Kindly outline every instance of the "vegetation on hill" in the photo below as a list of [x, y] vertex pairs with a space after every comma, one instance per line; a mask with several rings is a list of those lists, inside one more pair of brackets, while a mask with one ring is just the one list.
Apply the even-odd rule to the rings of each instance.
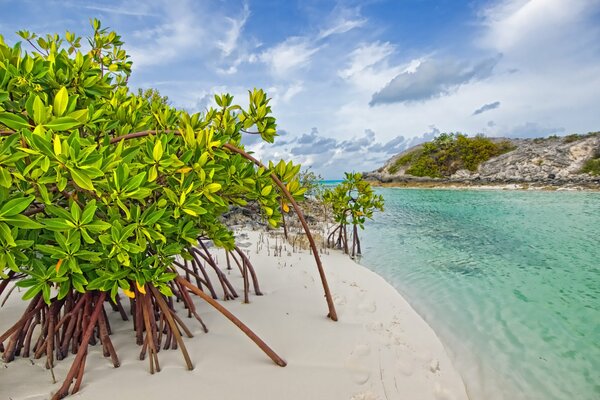
[[590, 137], [596, 136], [600, 135], [600, 132], [589, 132], [586, 134], [571, 134], [564, 137], [563, 140], [564, 143], [570, 143], [583, 139]]
[[594, 157], [586, 161], [580, 171], [582, 173], [588, 173], [591, 175], [596, 176], [600, 176], [600, 148], [596, 153]]
[[492, 158], [510, 151], [516, 147], [509, 141], [496, 142], [481, 135], [472, 137], [459, 133], [443, 133], [430, 142], [425, 143], [420, 147], [400, 157], [387, 170], [393, 174], [406, 167], [405, 173], [413, 176], [439, 178], [450, 176], [460, 169], [466, 169], [474, 172], [480, 164]]

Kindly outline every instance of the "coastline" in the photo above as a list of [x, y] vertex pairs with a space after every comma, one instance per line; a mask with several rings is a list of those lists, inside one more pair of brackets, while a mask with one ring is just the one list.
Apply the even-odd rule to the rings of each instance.
[[[256, 269], [264, 296], [251, 296], [249, 306], [238, 299], [221, 303], [247, 324], [289, 363], [285, 368], [276, 367], [234, 326], [206, 304], [197, 302], [198, 309], [210, 332], [204, 335], [197, 323], [188, 323], [196, 337], [184, 340], [196, 368], [186, 371], [179, 351], [160, 351], [159, 357], [163, 371], [151, 377], [148, 371], [148, 361], [140, 361], [131, 326], [112, 315], [113, 339], [123, 366], [116, 370], [103, 356], [99, 346], [90, 347], [82, 391], [72, 398], [101, 399], [109, 397], [122, 398], [143, 395], [147, 400], [196, 394], [205, 398], [250, 399], [337, 399], [368, 400], [401, 398], [447, 400], [468, 399], [465, 386], [437, 335], [397, 291], [377, 274], [358, 264], [340, 252], [325, 250], [322, 256], [339, 316], [339, 322], [328, 321], [322, 290], [312, 256], [306, 251], [299, 251], [284, 243], [281, 256], [274, 256], [275, 239], [261, 232], [244, 230], [237, 233]], [[9, 364], [0, 365], [0, 397], [16, 399], [44, 399], [61, 384], [51, 384], [50, 374], [43, 366], [42, 360], [19, 359]], [[8, 328], [25, 308], [18, 292], [14, 293], [4, 308], [0, 309], [0, 331]], [[61, 382], [69, 366], [71, 357], [55, 366], [56, 379]], [[229, 277], [236, 288], [244, 287], [240, 273], [234, 270]], [[216, 251], [217, 259], [223, 261], [225, 256]]]
[[369, 180], [369, 183], [374, 187], [398, 188], [413, 189], [437, 189], [460, 190], [492, 190], [555, 191], [577, 191], [600, 192], [600, 184], [592, 183], [583, 183], [579, 182], [575, 183], [553, 184], [546, 182], [516, 182], [512, 183], [502, 182], [487, 182], [467, 181], [445, 180], [418, 180], [394, 181], [384, 182], [377, 180]]

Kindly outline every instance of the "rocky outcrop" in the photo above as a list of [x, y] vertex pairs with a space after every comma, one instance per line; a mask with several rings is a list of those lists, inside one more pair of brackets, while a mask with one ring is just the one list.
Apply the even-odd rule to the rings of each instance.
[[420, 183], [427, 182], [481, 184], [516, 183], [557, 186], [566, 185], [574, 185], [595, 186], [600, 185], [600, 177], [580, 172], [586, 160], [600, 156], [600, 134], [578, 137], [557, 137], [541, 139], [510, 139], [516, 148], [509, 152], [493, 158], [479, 165], [477, 171], [459, 170], [448, 178], [430, 178], [416, 177], [406, 174], [406, 167], [400, 169], [395, 173], [390, 173], [390, 168], [398, 158], [417, 149], [412, 148], [391, 158], [384, 166], [376, 171], [365, 173], [367, 179], [384, 183]]

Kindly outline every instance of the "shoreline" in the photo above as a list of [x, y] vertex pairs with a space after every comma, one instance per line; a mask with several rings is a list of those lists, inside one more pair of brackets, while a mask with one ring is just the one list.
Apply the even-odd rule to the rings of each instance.
[[[249, 399], [333, 399], [366, 400], [404, 398], [442, 400], [468, 399], [464, 382], [451, 363], [447, 351], [434, 331], [397, 290], [376, 273], [357, 263], [339, 251], [324, 250], [322, 256], [339, 317], [338, 323], [326, 318], [326, 306], [314, 261], [308, 251], [300, 251], [266, 233], [238, 229], [237, 234], [256, 269], [264, 296], [251, 295], [249, 306], [239, 299], [221, 302], [260, 336], [289, 363], [285, 368], [276, 367], [234, 326], [204, 303], [195, 302], [210, 332], [204, 335], [197, 323], [189, 322], [195, 337], [184, 340], [195, 366], [193, 371], [186, 371], [180, 351], [160, 351], [159, 357], [163, 371], [151, 377], [148, 371], [148, 361], [138, 361], [139, 350], [130, 323], [123, 323], [111, 313], [112, 339], [123, 364], [115, 370], [98, 346], [91, 347], [81, 392], [72, 398], [101, 399], [112, 396], [116, 398], [144, 395], [148, 400], [168, 397], [198, 394], [206, 398]], [[58, 362], [54, 370], [58, 383], [53, 385], [42, 360], [18, 359], [12, 363], [0, 365], [0, 398], [43, 399], [59, 387], [72, 359]], [[8, 328], [26, 307], [15, 292], [1, 312], [0, 331]], [[244, 286], [238, 270], [227, 271], [236, 290]], [[277, 239], [283, 250], [278, 257], [273, 250]], [[225, 256], [216, 251], [216, 258], [222, 262]]]
[[588, 183], [578, 183], [555, 185], [546, 183], [526, 182], [511, 183], [501, 182], [489, 182], [481, 183], [458, 181], [435, 181], [431, 180], [423, 181], [407, 181], [385, 182], [373, 180], [368, 181], [374, 187], [417, 189], [437, 189], [460, 190], [507, 190], [561, 192], [565, 191], [572, 192], [600, 192], [600, 184]]

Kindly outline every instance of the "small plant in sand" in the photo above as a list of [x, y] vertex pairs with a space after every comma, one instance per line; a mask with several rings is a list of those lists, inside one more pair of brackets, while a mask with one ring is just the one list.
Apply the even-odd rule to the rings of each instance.
[[[372, 219], [375, 210], [383, 211], [384, 201], [382, 196], [375, 194], [369, 183], [363, 179], [361, 173], [345, 173], [345, 179], [338, 185], [333, 188], [325, 190], [322, 196], [324, 203], [331, 208], [334, 221], [336, 225], [333, 231], [328, 235], [327, 242], [328, 246], [333, 247], [342, 248], [346, 254], [350, 253], [352, 257], [361, 253], [361, 247], [357, 228], [364, 229], [364, 224], [367, 218]], [[352, 225], [352, 237], [351, 254], [349, 249], [347, 225]]]
[[[192, 335], [173, 305], [178, 301], [207, 331], [190, 296], [193, 292], [231, 320], [281, 367], [286, 363], [215, 299], [219, 297], [206, 269], [213, 269], [225, 301], [239, 296], [208, 250], [208, 240], [224, 250], [235, 260], [244, 278], [244, 297], [247, 302], [250, 279], [257, 295], [261, 294], [253, 267], [220, 217], [231, 207], [255, 201], [270, 225], [277, 226], [281, 220], [280, 206], [292, 207], [304, 222], [295, 199], [302, 197], [304, 191], [297, 179], [298, 166], [284, 162], [267, 167], [244, 151], [240, 144], [242, 132], [259, 135], [269, 143], [276, 137], [276, 126], [266, 94], [261, 90], [251, 90], [247, 109], [235, 104], [231, 95], [214, 96], [218, 107], [196, 115], [172, 108], [158, 92], [131, 93], [127, 85], [132, 65], [119, 36], [94, 20], [87, 53], [80, 50], [81, 38], [71, 33], [41, 37], [23, 30], [18, 34], [35, 49], [24, 53], [20, 42], [10, 48], [0, 36], [0, 293], [20, 288], [28, 305], [21, 318], [0, 336], [0, 352], [5, 363], [20, 357], [46, 358], [46, 367], [52, 370], [55, 361], [76, 354], [66, 378], [52, 398], [61, 398], [80, 389], [89, 344], [99, 343], [116, 368], [120, 362], [110, 339], [111, 328], [105, 308], [106, 302], [126, 320], [131, 316], [141, 359], [149, 357], [151, 372], [159, 371], [158, 350], [179, 347], [190, 370], [193, 366], [181, 335]], [[317, 250], [313, 252], [323, 283], [331, 320], [338, 320]], [[125, 312], [122, 294], [129, 303], [130, 313]], [[303, 227], [312, 241], [305, 221]]]

